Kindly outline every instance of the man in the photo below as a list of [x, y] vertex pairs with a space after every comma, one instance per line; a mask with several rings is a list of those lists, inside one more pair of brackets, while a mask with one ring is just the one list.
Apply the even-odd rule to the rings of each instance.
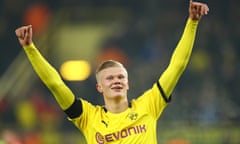
[[167, 68], [157, 81], [153, 84], [152, 88], [148, 90], [136, 99], [129, 102], [127, 98], [127, 92], [129, 88], [127, 71], [121, 63], [111, 60], [103, 62], [96, 71], [96, 75], [97, 83], [96, 87], [99, 92], [103, 94], [105, 105], [103, 106], [93, 105], [85, 100], [76, 98], [72, 92], [64, 83], [57, 72], [43, 57], [32, 42], [32, 29], [31, 25], [21, 27], [16, 30], [16, 35], [34, 69], [40, 78], [49, 89], [55, 97], [61, 108], [68, 116], [69, 120], [73, 122], [82, 132], [86, 139], [87, 143], [92, 144], [118, 143], [127, 144], [153, 144], [157, 143], [156, 129], [157, 125], [157, 121], [169, 101], [170, 103], [171, 94], [187, 64], [190, 57], [199, 21], [201, 17], [207, 14], [209, 10], [207, 5], [202, 3], [190, 1], [189, 8], [189, 15], [184, 32], [173, 54], [169, 65]]

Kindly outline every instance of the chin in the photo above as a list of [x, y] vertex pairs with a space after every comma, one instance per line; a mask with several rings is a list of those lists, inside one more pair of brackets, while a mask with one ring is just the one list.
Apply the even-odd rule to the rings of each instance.
[[115, 92], [117, 91], [111, 93], [110, 92], [108, 96], [106, 95], [108, 98], [113, 99], [122, 99], [126, 97], [126, 94], [122, 92]]
[[122, 94], [115, 94], [110, 97], [115, 99], [116, 97], [116, 99], [123, 98], [125, 96]]

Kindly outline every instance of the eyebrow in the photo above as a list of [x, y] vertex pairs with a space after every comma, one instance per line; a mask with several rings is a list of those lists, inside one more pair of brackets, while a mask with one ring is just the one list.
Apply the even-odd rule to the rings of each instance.
[[106, 75], [106, 77], [110, 77], [110, 76], [114, 77], [117, 76], [121, 76], [126, 77], [126, 75], [121, 73], [119, 74], [112, 74]]

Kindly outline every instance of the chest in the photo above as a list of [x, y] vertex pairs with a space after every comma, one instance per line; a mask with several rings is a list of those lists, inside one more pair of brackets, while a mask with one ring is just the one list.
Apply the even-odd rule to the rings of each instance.
[[154, 129], [155, 125], [155, 120], [149, 114], [130, 110], [122, 114], [116, 115], [106, 113], [102, 113], [101, 115], [96, 116], [94, 120], [91, 123], [90, 128], [95, 132], [93, 133], [98, 133], [105, 136], [106, 137], [110, 137], [113, 139], [118, 139], [123, 138], [134, 135], [138, 135], [143, 133], [147, 133], [150, 129]]
[[96, 113], [92, 113], [91, 116], [92, 115], [90, 119], [88, 119], [87, 123], [84, 123], [88, 126], [87, 127], [83, 132], [86, 138], [89, 143], [102, 143], [102, 144], [115, 142], [113, 143], [121, 143], [128, 144], [137, 143], [148, 142], [149, 138], [151, 140], [155, 140], [156, 124], [156, 120], [152, 115], [147, 112], [143, 111], [143, 109], [139, 109], [139, 110], [129, 108], [129, 109], [122, 113], [118, 114], [114, 114], [107, 112], [104, 111]]

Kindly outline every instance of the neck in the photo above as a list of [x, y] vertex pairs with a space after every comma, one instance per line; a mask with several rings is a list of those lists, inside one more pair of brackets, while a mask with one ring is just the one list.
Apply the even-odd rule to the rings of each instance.
[[105, 107], [107, 110], [108, 111], [112, 113], [120, 113], [124, 111], [128, 108], [128, 100], [126, 99], [122, 99], [120, 100], [105, 100]]

